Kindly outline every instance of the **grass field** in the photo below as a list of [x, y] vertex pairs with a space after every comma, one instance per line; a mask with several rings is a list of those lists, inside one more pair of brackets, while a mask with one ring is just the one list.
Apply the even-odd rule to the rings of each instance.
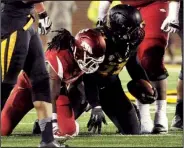
[[[82, 115], [78, 120], [80, 127], [80, 133], [78, 137], [69, 140], [65, 143], [72, 147], [182, 147], [182, 139], [183, 132], [179, 131], [169, 131], [169, 133], [165, 135], [134, 135], [136, 136], [128, 135], [121, 135], [115, 134], [116, 129], [111, 121], [107, 119], [109, 125], [103, 126], [102, 135], [92, 135], [89, 133], [87, 131], [86, 125], [89, 118], [90, 112], [82, 114]], [[36, 118], [36, 114], [34, 108], [24, 117], [20, 123], [13, 132], [11, 136], [7, 137], [2, 137], [1, 142], [1, 147], [37, 147], [38, 143], [39, 143], [40, 137], [31, 135], [33, 123]], [[173, 67], [168, 67], [169, 73], [170, 74], [168, 84], [168, 89], [175, 89], [179, 71], [180, 66], [175, 66]], [[175, 109], [175, 104], [168, 104], [167, 109], [167, 114], [169, 122], [169, 128], [173, 117]], [[130, 78], [129, 78], [127, 73], [128, 72], [124, 71], [119, 75], [123, 83], [122, 85], [126, 92], [126, 82], [128, 82]], [[154, 116], [154, 104], [151, 107], [152, 119]]]

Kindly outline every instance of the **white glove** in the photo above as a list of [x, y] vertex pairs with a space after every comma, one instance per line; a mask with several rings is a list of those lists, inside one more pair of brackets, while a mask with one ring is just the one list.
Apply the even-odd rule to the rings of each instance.
[[52, 23], [49, 17], [46, 12], [45, 12], [38, 14], [39, 18], [38, 24], [39, 22], [38, 27], [38, 33], [42, 35], [44, 35], [48, 34], [51, 29]]
[[164, 21], [161, 26], [161, 30], [166, 31], [164, 32], [174, 33], [178, 31], [179, 29], [179, 19], [177, 18], [179, 18], [178, 14], [179, 16], [180, 2], [172, 1], [169, 3], [169, 12], [167, 17]]

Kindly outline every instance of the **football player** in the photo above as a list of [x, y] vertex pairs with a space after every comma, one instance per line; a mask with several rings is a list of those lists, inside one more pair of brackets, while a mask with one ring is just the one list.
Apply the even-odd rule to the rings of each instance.
[[[145, 31], [145, 37], [139, 46], [138, 53], [138, 58], [142, 66], [145, 70], [149, 78], [152, 83], [156, 88], [158, 92], [158, 97], [156, 101], [156, 109], [154, 121], [154, 126], [151, 118], [149, 108], [149, 104], [143, 104], [137, 100], [137, 106], [140, 112], [141, 118], [141, 129], [142, 133], [168, 133], [168, 120], [166, 114], [166, 106], [167, 104], [166, 99], [167, 81], [168, 73], [164, 65], [163, 61], [165, 50], [167, 44], [168, 34], [167, 32], [163, 32], [160, 28], [163, 22], [167, 15], [168, 3], [167, 1], [140, 0], [122, 0], [121, 2], [124, 4], [128, 4], [135, 7], [140, 10], [141, 15], [146, 25], [144, 29]], [[102, 20], [107, 13], [112, 0], [107, 1], [101, 1], [99, 8], [99, 20]]]
[[[2, 93], [1, 98], [1, 106], [3, 110], [12, 116], [18, 116], [12, 112], [8, 109], [10, 108], [18, 109], [20, 113], [22, 110], [22, 104], [17, 103], [13, 104], [6, 101], [10, 93], [11, 92], [13, 97], [13, 95], [20, 92], [23, 88], [16, 85], [14, 90], [13, 88], [16, 83], [18, 75], [22, 69], [26, 72], [31, 81], [31, 85], [33, 86], [33, 103], [36, 110], [39, 121], [39, 125], [41, 130], [41, 138], [40, 147], [50, 146], [53, 147], [58, 147], [60, 146], [54, 139], [52, 132], [52, 124], [51, 120], [52, 106], [50, 98], [49, 79], [48, 73], [45, 66], [43, 50], [41, 41], [39, 35], [33, 26], [34, 19], [31, 13], [34, 7], [37, 12], [39, 16], [40, 26], [44, 32], [40, 32], [45, 35], [49, 30], [51, 26], [50, 20], [44, 8], [43, 3], [39, 3], [34, 6], [34, 2], [29, 1], [25, 4], [23, 1], [11, 0], [4, 0], [4, 5], [1, 11], [1, 18], [2, 22], [1, 29], [1, 78]], [[10, 124], [8, 124], [1, 122], [1, 135], [3, 135], [3, 128], [9, 128]], [[29, 87], [29, 84], [24, 87]], [[4, 117], [6, 121], [6, 114]], [[3, 114], [2, 112], [1, 116], [2, 118]], [[4, 107], [5, 102], [7, 103]], [[17, 99], [21, 99], [22, 97]], [[10, 106], [8, 108], [6, 106]]]
[[[182, 64], [183, 62], [183, 1], [175, 0], [177, 1], [170, 1], [169, 4], [169, 10], [167, 18], [164, 21], [161, 27], [162, 30], [166, 32], [173, 33], [179, 32], [178, 33], [181, 39], [181, 46], [182, 60]], [[183, 64], [181, 66], [181, 71], [178, 79], [177, 92], [177, 103], [176, 107], [175, 116], [172, 122], [171, 126], [171, 130], [175, 130], [180, 129], [178, 130], [183, 130]]]
[[[109, 12], [106, 18], [100, 22], [101, 27], [98, 27], [94, 30], [98, 30], [104, 37], [106, 42], [106, 53], [104, 61], [99, 67], [99, 69], [93, 74], [88, 75], [84, 75], [84, 81], [86, 97], [94, 100], [94, 102], [99, 102], [100, 107], [112, 121], [116, 126], [121, 134], [140, 134], [140, 123], [137, 115], [136, 110], [133, 105], [125, 94], [122, 88], [120, 80], [118, 75], [125, 66], [133, 80], [128, 83], [128, 87], [130, 92], [138, 99], [143, 103], [154, 102], [157, 96], [155, 88], [150, 85], [146, 74], [138, 62], [136, 54], [137, 50], [137, 46], [140, 44], [144, 37], [144, 26], [142, 18], [140, 12], [135, 8], [131, 6], [127, 5], [121, 5], [121, 4], [113, 7]], [[88, 126], [90, 131], [91, 129], [95, 130], [102, 127], [97, 127], [98, 123], [94, 117]], [[141, 85], [145, 86], [145, 90], [140, 88]], [[146, 80], [146, 82], [141, 82], [141, 78]], [[145, 91], [148, 87], [150, 91]], [[144, 84], [149, 84], [147, 86]]]
[[[46, 61], [49, 74], [50, 81], [51, 97], [53, 105], [54, 105], [52, 117], [53, 117], [53, 130], [54, 138], [58, 139], [64, 138], [68, 135], [69, 136], [73, 136], [77, 135], [79, 130], [78, 125], [75, 120], [85, 109], [87, 105], [84, 98], [81, 97], [81, 92], [83, 89], [83, 85], [80, 77], [85, 73], [91, 73], [95, 72], [99, 68], [99, 64], [103, 62], [105, 55], [104, 55], [106, 47], [104, 38], [100, 35], [97, 31], [89, 29], [83, 33], [79, 32], [75, 38], [65, 29], [62, 29], [58, 31], [57, 30], [58, 34], [52, 40], [49, 44], [48, 50], [45, 53]], [[13, 91], [8, 99], [4, 109], [3, 108], [1, 119], [2, 125], [2, 135], [10, 135], [14, 128], [23, 117], [32, 107], [29, 103], [31, 98], [30, 94], [31, 90], [31, 86], [27, 77], [25, 73], [20, 73], [18, 81], [14, 89], [18, 91]], [[19, 103], [22, 104], [21, 105], [21, 110], [17, 107], [15, 108], [10, 105]], [[9, 112], [13, 112], [13, 115], [17, 114], [16, 118], [10, 115]], [[18, 99], [22, 99], [20, 103], [19, 101]], [[70, 99], [72, 99], [72, 103], [70, 103]], [[73, 109], [75, 112], [75, 117], [74, 114]], [[7, 127], [6, 125], [12, 125]], [[84, 100], [79, 100], [81, 98]], [[75, 81], [75, 85], [73, 84]]]

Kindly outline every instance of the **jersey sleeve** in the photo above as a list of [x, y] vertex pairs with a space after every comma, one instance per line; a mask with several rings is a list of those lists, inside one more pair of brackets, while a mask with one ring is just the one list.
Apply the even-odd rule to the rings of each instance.
[[137, 54], [135, 53], [134, 55], [130, 57], [126, 64], [126, 67], [128, 72], [130, 76], [133, 80], [138, 80], [140, 79], [149, 80], [147, 75], [145, 71], [141, 65], [140, 64], [137, 58]]
[[51, 50], [47, 50], [45, 53], [46, 64], [47, 62], [51, 68], [55, 71], [60, 79], [63, 79], [63, 66], [61, 58], [63, 56], [59, 56], [61, 55], [56, 51]]
[[84, 84], [85, 88], [85, 92], [86, 98], [89, 103], [92, 107], [93, 108], [100, 105], [99, 93], [98, 89], [98, 85], [95, 78], [97, 76], [94, 74], [84, 74], [83, 79]]

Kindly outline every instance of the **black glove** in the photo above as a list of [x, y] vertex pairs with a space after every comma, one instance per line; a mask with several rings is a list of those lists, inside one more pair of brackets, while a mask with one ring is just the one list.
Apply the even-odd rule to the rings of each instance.
[[104, 113], [103, 112], [101, 108], [101, 106], [96, 106], [98, 107], [93, 108], [91, 112], [91, 116], [88, 122], [87, 127], [89, 132], [91, 132], [95, 133], [97, 129], [98, 134], [101, 134], [102, 121], [106, 126], [107, 124]]
[[39, 21], [38, 28], [38, 33], [42, 35], [44, 35], [48, 34], [51, 29], [52, 23], [49, 17], [46, 12], [44, 12], [38, 15], [39, 17], [38, 23]]

